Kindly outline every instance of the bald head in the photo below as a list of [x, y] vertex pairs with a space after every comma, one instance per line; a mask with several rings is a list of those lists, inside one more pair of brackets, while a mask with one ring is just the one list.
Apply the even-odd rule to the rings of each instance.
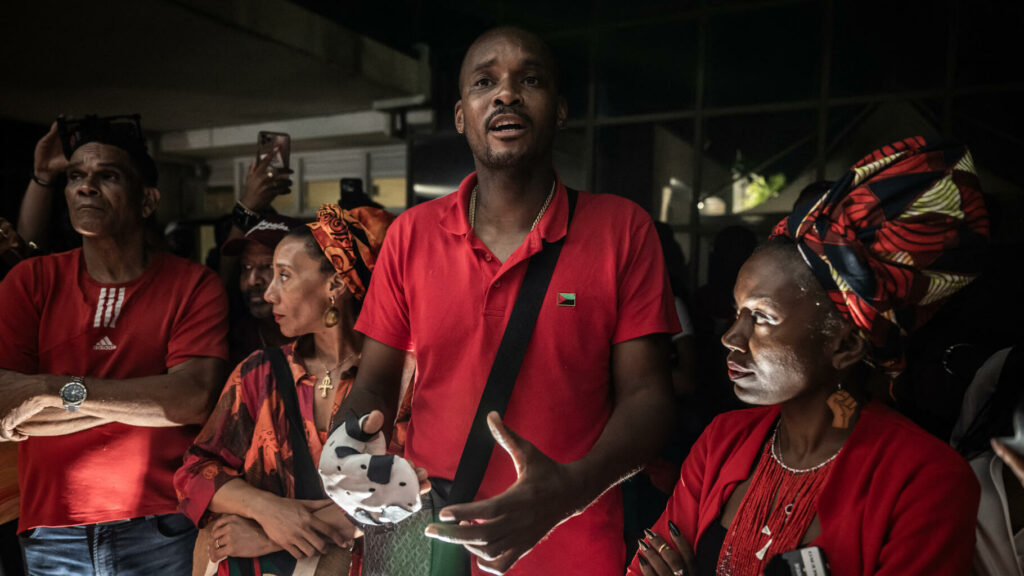
[[525, 52], [533, 55], [538, 60], [538, 64], [549, 72], [554, 83], [556, 91], [558, 90], [558, 72], [557, 63], [549, 46], [537, 35], [524, 29], [513, 27], [499, 27], [486, 31], [476, 39], [467, 50], [461, 65], [459, 77], [459, 89], [460, 95], [467, 84], [467, 77], [473, 73], [475, 67], [480, 64], [478, 56], [481, 52], [487, 52], [493, 49], [494, 45], [503, 43], [521, 48]]

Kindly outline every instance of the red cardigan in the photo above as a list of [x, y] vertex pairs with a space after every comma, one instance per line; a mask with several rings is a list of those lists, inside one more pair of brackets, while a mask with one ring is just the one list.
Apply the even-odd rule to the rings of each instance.
[[[810, 545], [822, 547], [830, 563], [832, 576], [877, 575], [961, 576], [969, 573], [974, 547], [976, 518], [979, 501], [979, 485], [967, 463], [953, 450], [900, 415], [881, 404], [867, 404], [837, 459], [817, 505], [822, 532]], [[665, 511], [652, 530], [671, 543], [667, 522], [672, 520], [691, 544], [696, 543], [712, 521], [718, 520], [722, 507], [737, 485], [747, 478], [778, 415], [778, 406], [733, 411], [719, 416], [705, 430], [681, 468], [680, 478]], [[635, 557], [627, 573], [641, 574]]]

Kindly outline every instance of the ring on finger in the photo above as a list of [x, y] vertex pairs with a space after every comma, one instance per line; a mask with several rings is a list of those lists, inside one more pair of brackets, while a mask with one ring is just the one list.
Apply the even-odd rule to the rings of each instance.
[[268, 170], [267, 173], [266, 172], [268, 178], [272, 179], [274, 178], [274, 174], [273, 170]]
[[658, 547], [657, 551], [660, 556], [663, 553], [664, 549], [669, 547], [668, 542], [664, 542]]
[[684, 568], [679, 568], [675, 570], [672, 572], [673, 576], [685, 576], [686, 572]]

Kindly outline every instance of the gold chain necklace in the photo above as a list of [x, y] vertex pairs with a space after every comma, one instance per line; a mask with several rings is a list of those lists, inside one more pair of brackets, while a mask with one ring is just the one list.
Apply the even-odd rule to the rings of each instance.
[[[326, 398], [328, 391], [334, 388], [332, 381], [331, 374], [332, 369], [327, 368], [327, 364], [321, 361], [322, 366], [325, 368], [325, 375], [321, 381], [317, 388], [321, 393], [321, 398]], [[333, 369], [338, 369], [346, 362], [356, 357], [358, 354], [352, 354], [337, 363]]]
[[[544, 215], [553, 197], [556, 187], [557, 179], [552, 184], [551, 188], [540, 210], [530, 228], [530, 232], [534, 230]], [[475, 229], [475, 223], [476, 205], [479, 185], [476, 185], [472, 191], [469, 203], [469, 221], [471, 229]]]

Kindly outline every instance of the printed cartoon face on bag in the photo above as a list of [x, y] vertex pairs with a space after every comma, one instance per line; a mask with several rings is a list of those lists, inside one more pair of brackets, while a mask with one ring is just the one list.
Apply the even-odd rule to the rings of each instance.
[[351, 516], [362, 523], [374, 525], [398, 523], [421, 509], [419, 482], [413, 467], [406, 459], [392, 455], [384, 455], [385, 445], [382, 434], [369, 435], [362, 431], [362, 426], [368, 416], [359, 419], [350, 418], [330, 435], [321, 455], [319, 470], [327, 495]]

